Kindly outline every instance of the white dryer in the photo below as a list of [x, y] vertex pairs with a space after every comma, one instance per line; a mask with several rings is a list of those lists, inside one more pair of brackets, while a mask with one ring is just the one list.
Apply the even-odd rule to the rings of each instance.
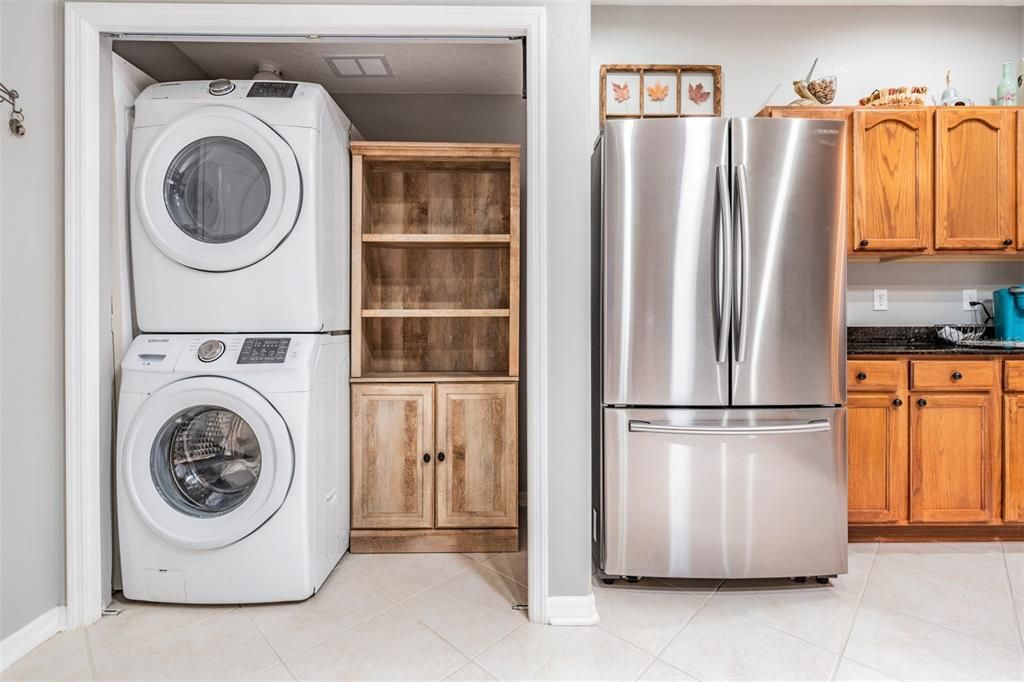
[[123, 591], [128, 599], [181, 603], [241, 603], [301, 600], [314, 594], [349, 546], [349, 336], [319, 334], [257, 335], [143, 335], [134, 340], [124, 360], [118, 418], [117, 505]]
[[130, 232], [137, 324], [145, 332], [335, 331], [349, 329], [350, 136], [359, 134], [321, 85], [295, 82], [219, 80], [152, 84], [136, 100], [131, 153]]

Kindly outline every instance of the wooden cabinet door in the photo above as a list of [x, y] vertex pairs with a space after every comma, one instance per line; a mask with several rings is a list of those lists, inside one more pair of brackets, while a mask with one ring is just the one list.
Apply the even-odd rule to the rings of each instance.
[[933, 241], [932, 162], [932, 116], [926, 109], [884, 110], [856, 110], [853, 115], [853, 207], [852, 250], [858, 252], [885, 251], [918, 251], [930, 249]]
[[906, 397], [895, 394], [863, 394], [851, 393], [848, 402], [848, 502], [850, 523], [891, 523], [906, 522], [908, 518], [909, 478], [908, 447], [909, 409]]
[[1004, 479], [1005, 496], [1004, 505], [1004, 519], [1008, 522], [1024, 522], [1024, 395], [1007, 395], [1004, 399], [1004, 442], [1005, 446]]
[[1016, 142], [1017, 146], [1015, 163], [1017, 194], [1016, 200], [1017, 222], [1017, 241], [1016, 245], [1018, 250], [1024, 250], [1024, 110], [1019, 109], [1016, 115], [1017, 119]]
[[998, 422], [994, 397], [990, 394], [914, 393], [912, 397], [911, 438], [911, 522], [992, 522], [999, 517]]
[[936, 191], [935, 195], [936, 249], [1002, 250], [1013, 248], [1016, 235], [1016, 186], [1015, 137], [1016, 127], [1012, 110], [997, 108], [949, 108], [936, 109]]
[[[352, 453], [352, 504], [353, 528], [360, 529], [402, 528], [409, 529], [434, 527], [433, 398], [434, 386], [430, 384], [358, 384], [353, 386]], [[430, 460], [425, 462], [425, 454], [431, 455]]]
[[437, 389], [437, 528], [513, 527], [517, 525], [518, 498], [517, 393], [515, 384], [489, 383], [485, 384], [438, 384]]

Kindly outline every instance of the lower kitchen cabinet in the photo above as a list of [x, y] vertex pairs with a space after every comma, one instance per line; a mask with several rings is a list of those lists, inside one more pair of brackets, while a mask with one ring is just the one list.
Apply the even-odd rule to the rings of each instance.
[[517, 385], [513, 382], [478, 383], [361, 383], [353, 385], [352, 414], [352, 552], [455, 551], [513, 551], [518, 548], [518, 460]]
[[998, 418], [994, 396], [990, 393], [913, 393], [910, 444], [910, 522], [981, 523], [995, 522], [999, 519], [1000, 480], [998, 442]]
[[1007, 395], [1004, 399], [1004, 437], [1005, 449], [1004, 472], [1004, 518], [1007, 522], [1024, 523], [1024, 395]]
[[909, 412], [904, 398], [897, 394], [863, 394], [851, 393], [848, 402], [848, 510], [850, 523], [893, 523], [906, 522], [908, 518], [908, 442]]

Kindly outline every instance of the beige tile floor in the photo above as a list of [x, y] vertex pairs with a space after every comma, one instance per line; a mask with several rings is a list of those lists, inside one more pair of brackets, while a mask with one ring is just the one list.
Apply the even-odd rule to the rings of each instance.
[[644, 580], [635, 585], [594, 586], [601, 624], [590, 628], [554, 628], [530, 624], [511, 604], [525, 601], [526, 552], [500, 555], [404, 555], [346, 556], [316, 597], [296, 604], [232, 607], [157, 606], [117, 600], [120, 615], [106, 617], [91, 627], [55, 636], [2, 675], [3, 679], [405, 679], [635, 679], [652, 680], [793, 679], [834, 680], [917, 679], [1023, 679], [1024, 669], [1021, 622], [1024, 617], [1024, 543], [852, 545], [849, 573], [827, 587], [778, 581], [728, 582]]

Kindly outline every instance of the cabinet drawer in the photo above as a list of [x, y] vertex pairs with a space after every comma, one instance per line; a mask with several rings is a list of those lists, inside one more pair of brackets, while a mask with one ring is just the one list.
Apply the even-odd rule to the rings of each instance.
[[902, 383], [901, 376], [905, 371], [904, 363], [897, 361], [870, 361], [850, 360], [847, 365], [848, 387], [849, 391], [897, 391]]
[[1005, 365], [1004, 380], [1005, 390], [1012, 392], [1024, 392], [1024, 361], [1006, 361]]
[[996, 384], [996, 363], [991, 361], [912, 361], [911, 366], [911, 380], [913, 390], [948, 390], [981, 391], [991, 390]]

